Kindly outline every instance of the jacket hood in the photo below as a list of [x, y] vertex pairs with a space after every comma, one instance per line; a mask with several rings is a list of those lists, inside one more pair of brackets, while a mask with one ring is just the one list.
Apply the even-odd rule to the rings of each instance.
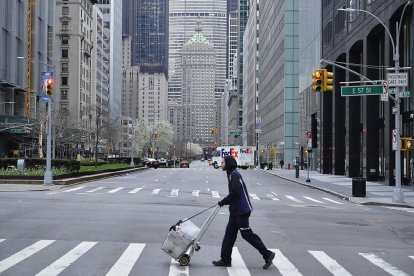
[[225, 169], [227, 173], [228, 174], [229, 174], [234, 170], [237, 168], [237, 161], [233, 158], [235, 157], [229, 156], [225, 156], [224, 159], [225, 165]]

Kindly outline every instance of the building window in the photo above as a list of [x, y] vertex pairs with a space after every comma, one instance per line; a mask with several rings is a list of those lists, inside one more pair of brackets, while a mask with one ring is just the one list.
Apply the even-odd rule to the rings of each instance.
[[69, 7], [62, 7], [62, 15], [69, 15]]
[[[363, 1], [361, 0], [349, 0], [349, 8], [356, 9], [363, 9]], [[353, 22], [354, 21], [358, 18], [361, 13], [360, 11], [351, 11], [353, 12], [349, 12], [349, 22]]]
[[66, 31], [69, 30], [69, 22], [67, 21], [62, 21], [62, 30]]
[[62, 45], [68, 45], [69, 40], [69, 36], [62, 36], [61, 41]]
[[61, 100], [67, 100], [68, 98], [68, 92], [65, 88], [65, 90], [61, 90]]
[[61, 85], [63, 86], [67, 86], [68, 84], [68, 77], [64, 76], [64, 78], [62, 75], [61, 80]]
[[68, 49], [62, 49], [62, 58], [68, 58]]
[[66, 73], [68, 72], [68, 63], [62, 63], [61, 66], [61, 72]]

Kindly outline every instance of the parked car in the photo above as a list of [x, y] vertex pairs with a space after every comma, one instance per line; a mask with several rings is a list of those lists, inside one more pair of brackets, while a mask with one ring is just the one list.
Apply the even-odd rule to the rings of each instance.
[[150, 168], [154, 168], [157, 169], [159, 166], [159, 161], [155, 159], [152, 158], [148, 158], [146, 164], [146, 166]]
[[180, 163], [180, 168], [189, 168], [189, 162], [186, 160], [182, 160]]
[[159, 164], [162, 165], [167, 165], [167, 160], [164, 158], [160, 158], [159, 160]]

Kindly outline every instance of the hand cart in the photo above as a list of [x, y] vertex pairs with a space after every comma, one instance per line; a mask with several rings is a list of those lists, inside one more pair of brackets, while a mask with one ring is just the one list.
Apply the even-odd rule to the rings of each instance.
[[[187, 266], [189, 263], [194, 252], [195, 251], [199, 251], [201, 247], [200, 247], [199, 243], [201, 239], [212, 222], [221, 207], [216, 204], [208, 208], [187, 219], [179, 220], [175, 225], [171, 226], [170, 230], [165, 240], [162, 245], [161, 249], [173, 258], [180, 263], [181, 266]], [[195, 225], [189, 220], [213, 208], [214, 209], [210, 214], [207, 219], [200, 228]], [[189, 223], [192, 228], [198, 232], [195, 237], [191, 237], [180, 232], [180, 225], [186, 222]]]

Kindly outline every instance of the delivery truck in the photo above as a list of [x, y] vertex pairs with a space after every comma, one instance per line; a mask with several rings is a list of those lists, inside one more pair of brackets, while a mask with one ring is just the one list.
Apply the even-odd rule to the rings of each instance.
[[252, 168], [255, 166], [255, 147], [249, 146], [221, 146], [217, 147], [213, 154], [212, 160], [212, 164], [218, 169], [221, 165], [222, 159], [226, 156], [233, 156], [238, 164], [238, 167], [243, 169]]

